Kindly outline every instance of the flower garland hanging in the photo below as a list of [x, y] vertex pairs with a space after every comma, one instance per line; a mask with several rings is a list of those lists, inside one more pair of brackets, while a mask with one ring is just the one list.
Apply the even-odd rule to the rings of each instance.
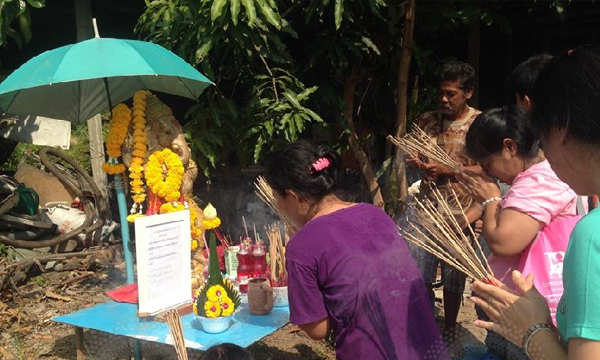
[[132, 154], [133, 156], [129, 170], [129, 174], [132, 197], [134, 202], [130, 211], [131, 216], [128, 216], [128, 221], [132, 222], [138, 217], [143, 216], [143, 204], [146, 199], [143, 177], [143, 165], [147, 154], [146, 121], [146, 97], [151, 93], [146, 90], [140, 90], [135, 93], [133, 97], [133, 149]]
[[125, 172], [125, 166], [119, 163], [118, 158], [122, 155], [121, 148], [126, 138], [131, 118], [131, 111], [125, 104], [121, 103], [112, 108], [112, 117], [109, 123], [109, 130], [106, 141], [107, 153], [109, 157], [109, 161], [102, 165], [102, 169], [109, 174], [119, 174]]
[[[184, 167], [178, 155], [167, 148], [160, 151], [156, 151], [149, 157], [146, 169], [146, 178], [147, 184], [154, 194], [168, 202], [175, 202], [179, 200], [181, 196], [180, 191], [184, 173]], [[163, 166], [166, 168], [166, 175], [164, 175]]]

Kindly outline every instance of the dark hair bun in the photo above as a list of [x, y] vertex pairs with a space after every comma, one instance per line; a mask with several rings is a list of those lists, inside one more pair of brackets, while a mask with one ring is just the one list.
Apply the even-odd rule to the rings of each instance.
[[[285, 196], [285, 190], [292, 190], [301, 197], [319, 200], [337, 190], [339, 173], [340, 159], [339, 155], [331, 148], [323, 145], [316, 147], [305, 141], [298, 141], [287, 145], [279, 151], [272, 154], [268, 162], [265, 176], [271, 187], [280, 193], [280, 195]], [[323, 166], [324, 162], [329, 164]]]

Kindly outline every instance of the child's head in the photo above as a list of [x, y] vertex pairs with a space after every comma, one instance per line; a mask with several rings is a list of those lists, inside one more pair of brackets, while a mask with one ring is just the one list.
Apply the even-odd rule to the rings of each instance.
[[534, 88], [538, 77], [544, 66], [550, 62], [552, 58], [552, 56], [548, 54], [538, 54], [527, 59], [518, 65], [513, 71], [511, 75], [511, 85], [516, 98], [517, 105], [529, 111], [531, 110]]
[[205, 351], [201, 359], [204, 360], [252, 360], [254, 359], [251, 353], [246, 349], [237, 345], [230, 343], [223, 343], [218, 345], [214, 345]]

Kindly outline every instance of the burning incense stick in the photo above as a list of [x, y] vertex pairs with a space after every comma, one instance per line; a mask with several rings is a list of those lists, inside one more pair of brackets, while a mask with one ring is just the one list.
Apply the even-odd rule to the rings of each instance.
[[185, 344], [185, 340], [182, 325], [180, 316], [177, 309], [172, 309], [167, 311], [165, 318], [170, 330], [173, 340], [173, 346], [174, 346], [179, 360], [187, 360], [188, 358]]
[[454, 170], [460, 170], [460, 166], [443, 150], [421, 129], [415, 125], [412, 131], [401, 138], [395, 137], [389, 135], [387, 138], [391, 143], [398, 147], [406, 153], [410, 155], [417, 153], [426, 157], [433, 161], [448, 167]]
[[[433, 201], [428, 198], [416, 199], [416, 224], [409, 223], [410, 230], [400, 229], [401, 234], [409, 241], [429, 252], [472, 278], [487, 282], [491, 282], [493, 275], [492, 271], [470, 225], [467, 225], [470, 233], [476, 244], [476, 249], [472, 246], [470, 238], [463, 232], [448, 203], [436, 187], [432, 187]], [[459, 205], [463, 219], [469, 224], [463, 208]], [[453, 196], [456, 197], [456, 193], [452, 191]]]
[[273, 194], [273, 190], [266, 180], [260, 175], [255, 182], [255, 192], [259, 198], [273, 210], [285, 223], [291, 236], [299, 229], [286, 215], [281, 212], [277, 206], [276, 200]]

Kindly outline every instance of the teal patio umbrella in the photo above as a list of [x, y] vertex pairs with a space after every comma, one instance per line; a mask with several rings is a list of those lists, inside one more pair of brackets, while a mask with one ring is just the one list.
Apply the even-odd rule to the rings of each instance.
[[[103, 38], [99, 37], [45, 52], [30, 60], [15, 71], [0, 84], [0, 109], [7, 113], [20, 115], [25, 114], [68, 120], [75, 123], [84, 123], [93, 116], [115, 105], [132, 97], [136, 91], [145, 89], [187, 97], [195, 100], [212, 82], [186, 62], [173, 53], [160, 46], [143, 41]], [[116, 174], [114, 178], [121, 222], [121, 231], [125, 256], [128, 283], [134, 282], [133, 258], [129, 246], [129, 228], [126, 221], [127, 211], [124, 180], [122, 174]]]
[[34, 115], [66, 120], [76, 123], [83, 123], [93, 116], [118, 103], [130, 99], [137, 90], [147, 89], [186, 97], [195, 100], [212, 82], [185, 61], [170, 51], [158, 45], [143, 41], [107, 38], [94, 38], [89, 40], [48, 51], [33, 58], [16, 70], [0, 84], [0, 107], [5, 113]]

